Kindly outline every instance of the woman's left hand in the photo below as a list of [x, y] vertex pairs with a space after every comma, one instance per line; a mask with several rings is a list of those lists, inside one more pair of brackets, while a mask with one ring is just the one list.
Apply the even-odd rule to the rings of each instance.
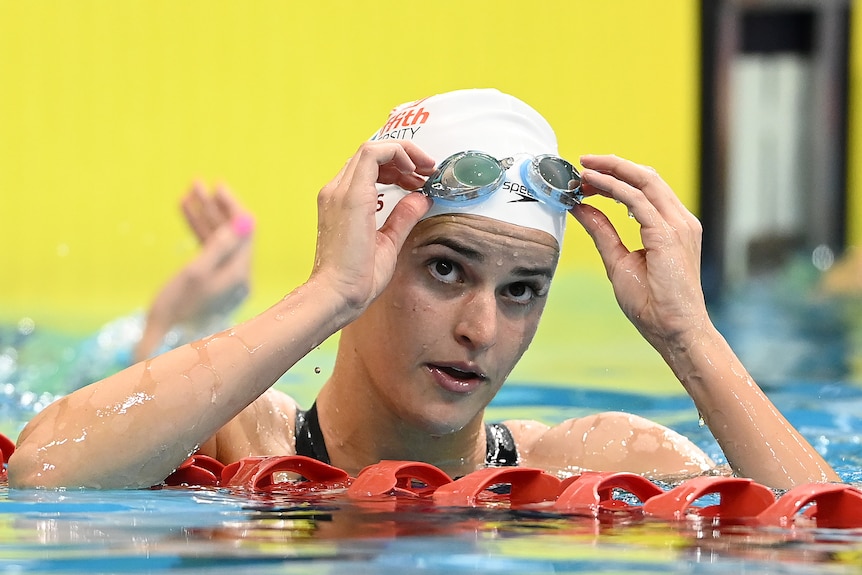
[[667, 183], [651, 168], [612, 155], [582, 156], [582, 190], [586, 196], [601, 195], [622, 203], [639, 225], [643, 248], [632, 251], [623, 244], [617, 231], [605, 214], [594, 206], [582, 204], [570, 210], [594, 240], [614, 289], [616, 298], [624, 313], [650, 343], [664, 354], [672, 344], [685, 340], [685, 336], [709, 323], [700, 278], [700, 265], [702, 228], [700, 222], [682, 203]]

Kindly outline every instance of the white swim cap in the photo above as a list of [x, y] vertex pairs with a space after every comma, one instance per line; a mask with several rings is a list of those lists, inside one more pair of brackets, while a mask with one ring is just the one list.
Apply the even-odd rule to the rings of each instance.
[[[548, 122], [535, 110], [517, 98], [494, 89], [469, 89], [450, 92], [403, 104], [393, 109], [386, 123], [370, 140], [400, 139], [412, 141], [439, 162], [456, 153], [469, 150], [484, 152], [498, 159], [522, 155], [558, 154], [555, 134]], [[443, 205], [437, 201], [423, 219], [446, 213], [473, 214], [547, 232], [562, 246], [567, 214], [540, 201], [528, 201], [516, 191], [525, 189], [519, 167], [522, 162], [517, 161], [507, 172], [507, 179], [512, 185], [502, 187], [484, 200], [464, 206]], [[381, 227], [397, 202], [409, 193], [398, 186], [378, 184], [379, 204], [376, 226]]]

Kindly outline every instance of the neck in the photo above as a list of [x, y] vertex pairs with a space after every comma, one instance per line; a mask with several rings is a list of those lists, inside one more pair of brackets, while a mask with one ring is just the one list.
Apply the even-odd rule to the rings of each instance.
[[442, 434], [435, 434], [422, 427], [420, 422], [410, 421], [394, 412], [385, 398], [380, 398], [371, 384], [367, 373], [356, 361], [343, 361], [340, 350], [334, 373], [321, 390], [316, 401], [321, 428], [332, 464], [355, 476], [363, 467], [385, 460], [421, 461], [437, 466], [452, 477], [462, 476], [484, 466], [486, 445], [482, 411], [460, 430]]

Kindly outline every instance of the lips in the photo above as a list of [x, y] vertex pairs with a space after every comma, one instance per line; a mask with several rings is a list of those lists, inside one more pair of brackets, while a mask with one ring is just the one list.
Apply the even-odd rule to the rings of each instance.
[[471, 369], [467, 366], [461, 365], [454, 365], [430, 364], [428, 368], [431, 374], [440, 387], [450, 392], [460, 394], [467, 394], [473, 391], [482, 385], [488, 379], [485, 375]]

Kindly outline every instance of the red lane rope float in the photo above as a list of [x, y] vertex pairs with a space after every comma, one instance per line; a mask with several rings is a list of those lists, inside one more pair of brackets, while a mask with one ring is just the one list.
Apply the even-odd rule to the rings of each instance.
[[6, 465], [8, 462], [9, 458], [15, 450], [15, 444], [11, 439], [0, 433], [0, 459], [3, 459], [0, 462], [0, 479], [5, 479], [7, 476]]
[[[247, 457], [226, 466], [222, 471], [220, 485], [224, 487], [238, 487], [258, 491], [285, 490], [317, 491], [347, 487], [353, 479], [345, 471], [312, 458], [298, 455], [262, 457]], [[307, 480], [298, 482], [280, 480], [277, 475], [289, 473], [299, 475]]]
[[[664, 519], [673, 520], [685, 519], [687, 515], [695, 515], [703, 517], [713, 517], [731, 521], [752, 518], [763, 511], [775, 502], [775, 496], [770, 489], [747, 478], [705, 476], [688, 480], [673, 489], [650, 498], [644, 502], [643, 509], [645, 514]], [[702, 497], [711, 494], [718, 494], [720, 499], [718, 504], [704, 507], [691, 506], [693, 502]]]
[[441, 486], [452, 482], [451, 477], [441, 470], [433, 465], [421, 462], [390, 460], [385, 460], [378, 463], [364, 468], [353, 481], [347, 491], [348, 496], [355, 498], [372, 498], [391, 495], [424, 496], [430, 495]]
[[524, 505], [554, 500], [560, 492], [561, 480], [539, 469], [520, 467], [508, 467], [506, 468], [484, 468], [473, 472], [450, 483], [440, 486], [432, 495], [433, 501], [437, 504], [445, 506], [462, 506], [475, 507], [480, 505], [480, 496], [487, 488], [505, 483], [511, 485], [511, 491], [507, 498], [512, 505]]
[[198, 454], [194, 454], [185, 461], [170, 475], [165, 479], [164, 484], [170, 486], [188, 485], [191, 486], [215, 486], [219, 485], [222, 472], [225, 466], [217, 460], [209, 456]]
[[663, 493], [662, 489], [643, 476], [627, 472], [585, 472], [578, 476], [568, 479], [562, 483], [563, 489], [552, 506], [553, 511], [596, 517], [603, 511], [626, 511], [641, 510], [642, 506], [632, 505], [623, 500], [614, 498], [614, 490], [623, 490], [637, 497], [642, 503]]
[[862, 528], [862, 491], [850, 485], [831, 483], [811, 483], [797, 486], [789, 490], [775, 502], [756, 517], [756, 522], [762, 525], [785, 527], [795, 526], [797, 518], [801, 517], [814, 521], [817, 528]]

